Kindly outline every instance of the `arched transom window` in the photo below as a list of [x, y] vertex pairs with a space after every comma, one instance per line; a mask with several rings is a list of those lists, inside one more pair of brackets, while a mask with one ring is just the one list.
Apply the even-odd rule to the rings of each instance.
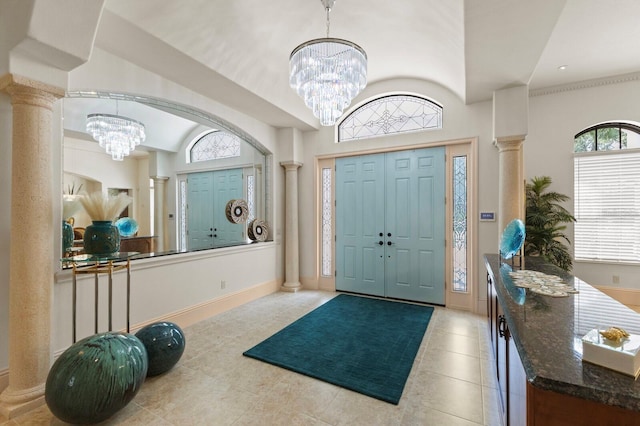
[[350, 113], [338, 126], [338, 142], [354, 140], [407, 132], [414, 132], [429, 129], [437, 129], [442, 128], [442, 116], [443, 110], [442, 106], [426, 98], [409, 94], [398, 94], [384, 96], [365, 103]]
[[240, 157], [240, 151], [241, 141], [237, 136], [223, 131], [213, 131], [202, 136], [193, 144], [190, 150], [190, 162], [196, 162], [214, 160], [223, 158]]

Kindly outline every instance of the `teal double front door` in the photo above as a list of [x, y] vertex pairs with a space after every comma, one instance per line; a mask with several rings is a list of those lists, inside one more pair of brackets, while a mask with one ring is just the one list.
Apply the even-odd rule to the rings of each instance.
[[230, 200], [243, 198], [243, 177], [242, 168], [225, 170], [194, 173], [188, 175], [187, 182], [187, 199], [188, 249], [193, 250], [218, 247], [237, 243], [244, 240], [244, 225], [231, 223], [226, 217], [226, 205]]
[[341, 158], [336, 160], [336, 290], [436, 304], [445, 304], [445, 147], [432, 148]]

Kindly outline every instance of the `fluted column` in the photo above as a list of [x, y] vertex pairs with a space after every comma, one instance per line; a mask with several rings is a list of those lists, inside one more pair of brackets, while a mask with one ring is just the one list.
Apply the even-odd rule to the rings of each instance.
[[298, 291], [301, 287], [299, 280], [299, 242], [298, 199], [298, 168], [302, 165], [300, 163], [294, 161], [281, 163], [285, 170], [285, 183], [286, 187], [285, 192], [285, 282], [280, 289], [284, 291], [294, 292]]
[[169, 178], [167, 177], [163, 177], [153, 176], [154, 186], [154, 232], [157, 237], [157, 244], [154, 250], [157, 252], [166, 251], [168, 244], [166, 197], [166, 183]]
[[53, 228], [52, 160], [51, 155], [52, 131], [52, 108], [55, 101], [64, 96], [64, 90], [21, 77], [8, 74], [0, 78], [0, 88], [11, 96], [12, 110], [12, 159], [9, 309], [9, 385], [0, 395], [0, 413], [9, 418], [15, 417], [43, 403], [44, 387], [52, 359], [51, 336], [53, 270], [52, 260]]
[[523, 157], [522, 148], [524, 137], [514, 137], [512, 138], [500, 138], [495, 141], [499, 151], [499, 195], [498, 230], [500, 236], [508, 223], [514, 219], [518, 218], [524, 221], [525, 201], [525, 188], [523, 165]]

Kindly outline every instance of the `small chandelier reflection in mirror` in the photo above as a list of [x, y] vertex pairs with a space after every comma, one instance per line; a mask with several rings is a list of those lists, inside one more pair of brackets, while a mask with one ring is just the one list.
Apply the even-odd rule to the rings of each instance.
[[121, 161], [133, 151], [135, 147], [145, 140], [145, 127], [143, 123], [123, 116], [107, 114], [91, 114], [87, 116], [86, 129], [99, 144], [103, 148], [106, 150], [107, 154], [111, 154], [113, 160]]
[[343, 112], [366, 85], [367, 65], [367, 55], [361, 47], [354, 43], [343, 39], [329, 38], [329, 14], [336, 0], [321, 0], [325, 8], [327, 17], [326, 31], [326, 38], [321, 38], [308, 41], [295, 48], [290, 56], [290, 86], [294, 88], [323, 126], [329, 126], [334, 125]]

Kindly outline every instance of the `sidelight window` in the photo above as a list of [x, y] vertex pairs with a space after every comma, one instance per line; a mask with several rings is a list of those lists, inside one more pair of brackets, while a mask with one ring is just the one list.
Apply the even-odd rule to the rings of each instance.
[[454, 156], [453, 161], [453, 247], [452, 253], [453, 273], [453, 291], [458, 292], [467, 292], [467, 230], [468, 226], [467, 222], [468, 218], [467, 201], [467, 156]]
[[333, 275], [332, 266], [332, 201], [333, 197], [332, 190], [332, 168], [322, 168], [322, 202], [321, 225], [321, 252], [322, 250], [321, 259], [322, 264], [321, 275], [327, 277]]

